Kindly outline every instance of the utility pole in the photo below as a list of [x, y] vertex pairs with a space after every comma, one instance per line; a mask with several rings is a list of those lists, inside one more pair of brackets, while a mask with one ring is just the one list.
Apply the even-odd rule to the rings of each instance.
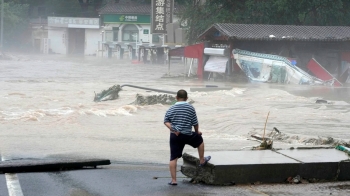
[[1, 51], [3, 48], [3, 23], [4, 19], [3, 21], [4, 15], [4, 0], [2, 0], [1, 5], [2, 6], [1, 9], [1, 32], [0, 45], [1, 43], [0, 48]]
[[4, 15], [4, 0], [2, 0], [1, 5], [2, 6], [1, 9], [1, 30], [0, 45], [1, 43], [0, 48], [1, 51], [3, 48], [3, 23], [4, 19], [3, 21]]

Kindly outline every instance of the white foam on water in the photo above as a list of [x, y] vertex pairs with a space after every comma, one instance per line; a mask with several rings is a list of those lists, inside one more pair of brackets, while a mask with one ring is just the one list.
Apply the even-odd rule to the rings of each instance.
[[52, 117], [68, 115], [73, 113], [75, 111], [68, 107], [61, 107], [63, 108], [51, 109], [32, 109], [25, 111], [21, 110], [17, 108], [13, 108], [7, 111], [0, 111], [0, 114], [2, 114], [2, 119], [5, 120], [10, 120], [37, 121], [46, 116], [54, 116]]
[[26, 96], [26, 95], [22, 93], [15, 92], [13, 93], [8, 93], [8, 96], [17, 96], [15, 95], [20, 96]]
[[243, 94], [246, 90], [247, 89], [234, 88], [230, 91], [233, 91], [237, 94]]
[[33, 109], [25, 110], [18, 108], [11, 108], [7, 110], [0, 110], [0, 120], [11, 121], [11, 120], [32, 121], [39, 121], [44, 118], [50, 118], [48, 117], [57, 118], [64, 117], [77, 114], [80, 115], [93, 115], [101, 117], [114, 116], [122, 115], [123, 116], [131, 116], [139, 110], [140, 106], [130, 105], [126, 105], [119, 107], [111, 107], [111, 105], [105, 104], [101, 104], [96, 107], [86, 106], [81, 103], [74, 107], [65, 106], [60, 108], [48, 109]]
[[206, 96], [209, 94], [206, 92], [196, 92], [198, 91], [189, 93], [188, 97], [190, 98], [197, 97], [201, 97]]
[[81, 109], [77, 112], [80, 114], [85, 115], [93, 115], [102, 117], [113, 116], [123, 115], [126, 116], [132, 116], [134, 112], [135, 113], [136, 113], [138, 109], [138, 107], [133, 105], [127, 105], [117, 108], [106, 108], [100, 109], [96, 108], [86, 109]]

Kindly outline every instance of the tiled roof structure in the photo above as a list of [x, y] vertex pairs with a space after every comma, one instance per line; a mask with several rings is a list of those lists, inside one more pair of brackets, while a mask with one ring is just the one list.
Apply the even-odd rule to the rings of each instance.
[[[111, 2], [107, 4], [99, 10], [99, 14], [138, 14], [151, 15], [151, 4], [141, 3], [127, 2], [123, 2], [117, 3]], [[174, 14], [177, 14], [182, 7], [183, 6], [179, 6], [175, 5], [174, 10]]]
[[102, 14], [145, 14], [150, 15], [151, 11], [151, 5], [147, 4], [143, 4], [129, 3], [114, 3], [112, 2], [107, 4], [99, 10], [99, 13]]
[[214, 36], [223, 35], [226, 39], [243, 40], [283, 40], [306, 41], [350, 41], [350, 26], [306, 26], [284, 25], [275, 25], [253, 24], [243, 24], [221, 23], [216, 23], [209, 28], [198, 37], [202, 40], [207, 40], [209, 37]]

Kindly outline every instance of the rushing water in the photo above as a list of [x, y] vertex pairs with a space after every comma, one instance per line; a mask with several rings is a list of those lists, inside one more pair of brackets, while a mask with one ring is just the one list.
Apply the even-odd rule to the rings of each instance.
[[[259, 145], [256, 141], [246, 140], [251, 132], [262, 133], [268, 111], [270, 113], [266, 130], [269, 131], [276, 127], [283, 132], [300, 137], [332, 137], [349, 141], [350, 99], [348, 87], [340, 88], [258, 84], [242, 84], [211, 82], [203, 82], [181, 78], [161, 78], [167, 71], [167, 66], [156, 65], [131, 64], [126, 61], [118, 61], [93, 57], [85, 58], [71, 58], [54, 56], [20, 56], [18, 61], [0, 61], [0, 145], [1, 153], [14, 158], [73, 157], [108, 158], [114, 161], [160, 163], [167, 163], [169, 158], [168, 131], [163, 124], [163, 117], [169, 106], [159, 105], [140, 106], [130, 105], [135, 99], [136, 93], [152, 94], [143, 90], [124, 87], [118, 100], [93, 103], [94, 94], [117, 84], [130, 84], [173, 91], [180, 89], [188, 90], [190, 98], [195, 101], [194, 105], [196, 109], [206, 146], [207, 151], [233, 150], [248, 146]], [[190, 92], [190, 88], [203, 86], [207, 84], [213, 84], [223, 87], [233, 87], [233, 90], [210, 92]], [[174, 75], [182, 73], [184, 69], [183, 65], [178, 64], [170, 67]], [[289, 147], [295, 145], [304, 145], [296, 140], [290, 144], [281, 142], [274, 144], [281, 147]], [[317, 98], [329, 99], [333, 104], [315, 104]], [[190, 147], [185, 147], [186, 152], [196, 152]]]

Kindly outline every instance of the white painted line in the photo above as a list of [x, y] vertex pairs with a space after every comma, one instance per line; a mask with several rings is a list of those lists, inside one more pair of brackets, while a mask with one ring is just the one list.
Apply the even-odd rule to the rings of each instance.
[[[6, 182], [9, 195], [10, 196], [24, 196], [21, 188], [19, 180], [17, 174], [13, 173], [5, 173]], [[3, 161], [7, 160], [3, 157], [1, 157], [1, 160]]]
[[9, 192], [9, 196], [23, 196], [23, 194], [19, 181], [17, 174], [13, 173], [5, 173], [6, 180], [8, 192]]

